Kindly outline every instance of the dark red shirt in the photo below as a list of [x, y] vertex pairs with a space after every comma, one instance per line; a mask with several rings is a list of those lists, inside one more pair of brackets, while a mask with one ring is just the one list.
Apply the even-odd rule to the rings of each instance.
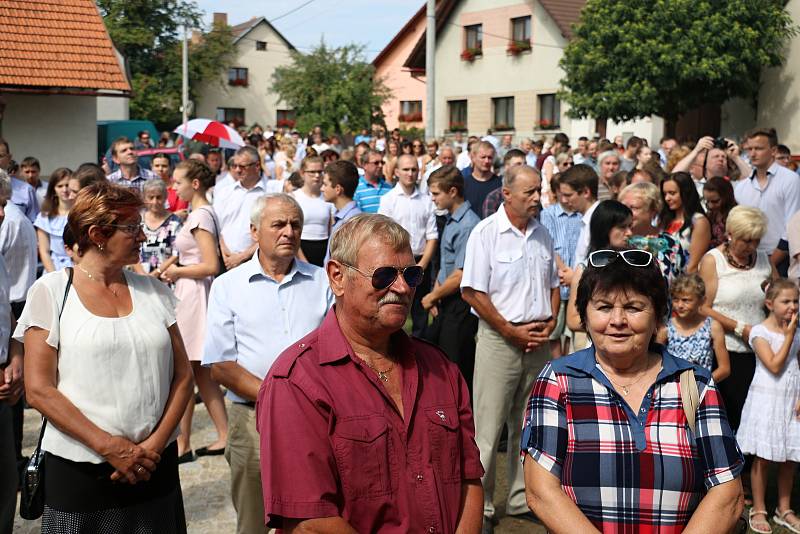
[[392, 347], [400, 358], [394, 372], [402, 372], [404, 419], [400, 415], [376, 374], [356, 356], [340, 329], [334, 308], [330, 311], [320, 327], [282, 353], [272, 367], [260, 390], [256, 409], [261, 448], [261, 474], [266, 517], [270, 527], [280, 528], [284, 518], [302, 519], [341, 516], [359, 532], [455, 532], [462, 498], [462, 481], [479, 479], [484, 474], [474, 436], [474, 426], [467, 387], [456, 365], [448, 361], [440, 349], [400, 332], [392, 335]]
[[189, 203], [180, 199], [178, 195], [176, 190], [171, 187], [167, 187], [167, 200], [168, 210], [171, 212], [175, 212], [187, 209], [189, 207]]

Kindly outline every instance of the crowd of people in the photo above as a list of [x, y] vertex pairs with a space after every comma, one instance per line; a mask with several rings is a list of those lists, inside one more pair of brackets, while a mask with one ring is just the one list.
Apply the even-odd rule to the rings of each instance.
[[[231, 469], [231, 494], [240, 534], [275, 528], [291, 531], [492, 532], [497, 522], [494, 502], [503, 498], [507, 515], [541, 522], [552, 532], [682, 531], [725, 532], [735, 524], [747, 499], [749, 528], [771, 533], [771, 522], [800, 533], [800, 520], [790, 506], [795, 464], [800, 458], [800, 338], [797, 334], [800, 261], [800, 177], [773, 129], [752, 129], [741, 141], [705, 136], [689, 146], [664, 137], [656, 148], [640, 137], [572, 140], [562, 133], [540, 140], [454, 135], [446, 139], [402, 139], [400, 132], [364, 131], [347, 147], [339, 136], [256, 128], [243, 132], [246, 145], [234, 151], [195, 146], [184, 159], [157, 152], [144, 165], [136, 151], [153, 145], [148, 132], [113, 141], [109, 160], [54, 170], [46, 181], [35, 156], [14, 163], [9, 142], [0, 140], [0, 365], [0, 532], [11, 532], [20, 471], [28, 463], [20, 448], [25, 404], [43, 414], [44, 496], [43, 532], [186, 532], [178, 466], [202, 456], [224, 455]], [[217, 438], [196, 448], [191, 442], [194, 404], [204, 402]], [[768, 468], [778, 463], [778, 502], [773, 514], [766, 507]], [[508, 495], [494, 492], [499, 450], [507, 450]]]

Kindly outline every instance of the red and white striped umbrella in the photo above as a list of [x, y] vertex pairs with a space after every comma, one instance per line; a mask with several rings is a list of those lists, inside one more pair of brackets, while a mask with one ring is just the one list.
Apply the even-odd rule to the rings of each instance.
[[174, 132], [186, 138], [197, 141], [203, 142], [215, 147], [235, 149], [242, 147], [245, 143], [241, 137], [235, 130], [220, 122], [207, 119], [193, 119], [177, 127]]

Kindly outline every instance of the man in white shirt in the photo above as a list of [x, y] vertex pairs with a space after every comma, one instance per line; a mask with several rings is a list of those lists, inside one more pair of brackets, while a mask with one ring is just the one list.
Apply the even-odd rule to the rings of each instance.
[[751, 165], [754, 169], [749, 177], [745, 176], [737, 182], [734, 188], [735, 198], [738, 204], [758, 208], [764, 212], [768, 221], [767, 232], [761, 240], [758, 248], [771, 255], [776, 248], [780, 239], [786, 237], [787, 226], [792, 216], [800, 210], [800, 181], [795, 173], [775, 162], [778, 140], [775, 130], [759, 128], [747, 133], [746, 138]]
[[231, 469], [231, 495], [237, 514], [237, 534], [266, 533], [259, 460], [259, 445], [254, 408], [260, 385], [278, 355], [293, 343], [318, 327], [333, 302], [325, 270], [296, 259], [303, 223], [302, 210], [294, 198], [281, 192], [259, 197], [253, 207], [251, 232], [258, 248], [247, 262], [217, 278], [213, 283], [209, 297], [207, 326], [203, 360], [203, 365], [211, 367], [212, 378], [228, 389], [227, 396], [232, 402], [229, 412], [229, 431], [225, 454]]
[[[484, 532], [492, 529], [495, 511], [493, 503], [496, 450], [504, 422], [509, 428], [508, 443], [516, 445], [520, 438], [521, 424], [533, 382], [549, 359], [549, 336], [555, 326], [560, 297], [559, 285], [552, 240], [546, 229], [538, 223], [536, 216], [540, 207], [541, 179], [537, 169], [524, 165], [511, 168], [504, 178], [503, 186], [504, 202], [499, 210], [479, 223], [472, 232], [468, 240], [461, 284], [462, 297], [479, 317], [478, 339], [476, 347], [473, 402], [476, 426], [476, 440], [486, 474], [483, 478], [484, 492]], [[530, 518], [525, 496], [523, 475], [517, 455], [509, 453], [508, 458], [508, 478], [510, 487], [506, 511], [509, 515]]]
[[257, 248], [257, 244], [250, 230], [250, 213], [253, 205], [257, 198], [268, 192], [267, 180], [261, 174], [259, 154], [255, 148], [246, 146], [237, 150], [233, 158], [231, 172], [236, 181], [215, 190], [213, 206], [220, 223], [220, 246], [226, 268], [231, 269], [251, 259]]
[[[589, 165], [581, 164], [572, 167], [559, 175], [560, 192], [561, 200], [569, 211], [582, 213], [582, 226], [575, 253], [575, 266], [583, 262], [588, 258], [590, 236], [590, 224], [592, 216], [598, 204], [597, 195], [599, 180], [597, 173]], [[571, 269], [570, 272], [562, 282], [568, 286], [571, 281]]]
[[0, 205], [4, 208], [5, 216], [0, 227], [0, 253], [3, 257], [8, 272], [10, 285], [9, 296], [12, 310], [17, 318], [21, 313], [24, 306], [28, 290], [35, 281], [38, 255], [37, 246], [37, 236], [34, 226], [21, 210], [15, 205], [9, 202], [11, 194], [11, 182], [5, 171], [0, 170]]
[[463, 170], [468, 167], [472, 165], [472, 150], [473, 144], [479, 142], [479, 139], [475, 136], [470, 136], [467, 143], [466, 150], [463, 150], [458, 156], [456, 162], [456, 166], [459, 170]]
[[421, 193], [417, 184], [419, 172], [417, 158], [412, 155], [404, 154], [398, 157], [395, 173], [398, 183], [393, 189], [381, 197], [378, 213], [391, 218], [409, 232], [412, 251], [416, 262], [425, 269], [425, 276], [422, 283], [417, 287], [411, 309], [412, 327], [412, 334], [419, 337], [423, 334], [428, 321], [428, 313], [422, 305], [421, 300], [431, 290], [431, 262], [438, 245], [438, 234], [436, 224], [435, 207], [429, 195]]

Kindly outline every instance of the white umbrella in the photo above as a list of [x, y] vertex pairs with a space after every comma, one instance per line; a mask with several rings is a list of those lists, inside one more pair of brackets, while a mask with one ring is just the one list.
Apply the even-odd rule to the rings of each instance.
[[177, 127], [174, 132], [186, 138], [197, 141], [203, 142], [215, 147], [234, 149], [240, 148], [245, 144], [238, 132], [226, 125], [220, 122], [207, 119], [193, 119]]

